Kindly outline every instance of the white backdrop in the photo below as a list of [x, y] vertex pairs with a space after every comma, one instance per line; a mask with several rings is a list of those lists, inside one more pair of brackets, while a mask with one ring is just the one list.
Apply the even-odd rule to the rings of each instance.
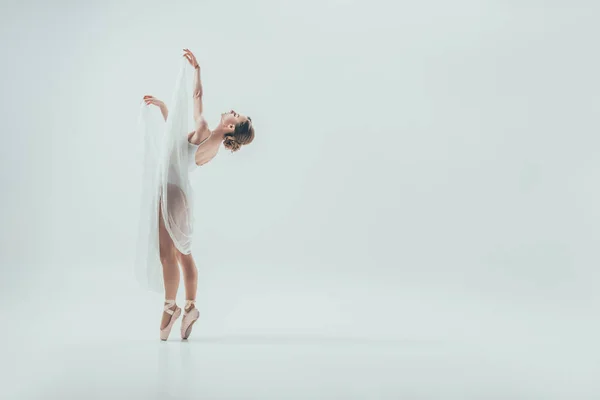
[[[494, 337], [552, 341], [560, 346], [598, 337], [600, 220], [599, 157], [600, 58], [596, 52], [600, 6], [590, 1], [431, 1], [418, 2], [315, 0], [296, 2], [262, 1], [149, 1], [59, 2], [52, 6], [39, 1], [3, 1], [0, 29], [2, 51], [0, 113], [3, 124], [0, 266], [3, 303], [38, 305], [49, 298], [101, 311], [109, 299], [149, 310], [147, 326], [155, 330], [161, 300], [137, 290], [132, 276], [142, 147], [136, 127], [138, 106], [144, 93], [169, 101], [184, 46], [194, 51], [202, 67], [206, 116], [213, 127], [222, 112], [232, 108], [253, 118], [256, 140], [234, 156], [223, 151], [210, 165], [198, 169], [193, 177], [196, 196], [197, 223], [194, 253], [200, 271], [199, 302], [206, 312], [206, 332], [284, 332], [387, 337], [484, 339]], [[49, 307], [47, 330], [61, 332]], [[18, 308], [5, 306], [4, 318], [18, 318]]]

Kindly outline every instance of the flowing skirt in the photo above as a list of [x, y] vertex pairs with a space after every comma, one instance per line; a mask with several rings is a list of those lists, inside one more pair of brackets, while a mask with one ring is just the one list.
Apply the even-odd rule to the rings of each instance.
[[193, 128], [188, 116], [190, 98], [187, 91], [188, 83], [186, 59], [183, 59], [172, 100], [169, 106], [169, 113], [166, 123], [157, 108], [142, 104], [139, 119], [139, 126], [144, 142], [144, 159], [142, 179], [142, 192], [135, 267], [135, 275], [142, 287], [160, 293], [164, 292], [164, 287], [159, 247], [159, 206], [162, 213], [164, 224], [177, 250], [184, 254], [190, 254], [193, 231], [193, 193], [189, 180], [190, 153], [187, 135]]

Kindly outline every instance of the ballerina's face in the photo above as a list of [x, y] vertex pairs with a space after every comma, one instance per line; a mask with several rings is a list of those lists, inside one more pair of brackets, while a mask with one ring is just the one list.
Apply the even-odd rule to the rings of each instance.
[[232, 110], [227, 113], [225, 113], [221, 114], [221, 123], [223, 126], [234, 125], [234, 126], [247, 121], [249, 119], [247, 116], [239, 114], [233, 110]]

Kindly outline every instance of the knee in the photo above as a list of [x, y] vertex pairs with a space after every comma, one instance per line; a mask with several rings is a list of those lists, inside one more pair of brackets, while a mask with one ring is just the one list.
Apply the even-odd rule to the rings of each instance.
[[160, 260], [163, 267], [173, 267], [173, 268], [177, 266], [177, 262], [175, 258], [167, 256], [161, 256]]
[[181, 263], [181, 264], [183, 271], [185, 274], [190, 276], [195, 275], [197, 274], [197, 270], [196, 266], [192, 263]]
[[167, 266], [176, 265], [177, 263], [177, 259], [174, 252], [173, 248], [164, 247], [160, 247], [160, 260], [163, 265], [163, 266]]
[[196, 271], [196, 267], [191, 254], [183, 254], [179, 252], [177, 252], [177, 259], [179, 263], [184, 271], [189, 273], [193, 273]]

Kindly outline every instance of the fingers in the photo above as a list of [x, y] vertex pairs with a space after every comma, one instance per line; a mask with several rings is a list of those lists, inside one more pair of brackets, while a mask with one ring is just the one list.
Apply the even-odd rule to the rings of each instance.
[[184, 56], [190, 63], [193, 67], [196, 67], [198, 64], [196, 58], [192, 52], [189, 49], [185, 48], [186, 49], [183, 49], [184, 53], [183, 57]]
[[148, 95], [143, 97], [143, 101], [147, 104], [145, 105], [158, 105], [160, 104], [160, 100], [159, 100], [152, 96], [151, 96]]

